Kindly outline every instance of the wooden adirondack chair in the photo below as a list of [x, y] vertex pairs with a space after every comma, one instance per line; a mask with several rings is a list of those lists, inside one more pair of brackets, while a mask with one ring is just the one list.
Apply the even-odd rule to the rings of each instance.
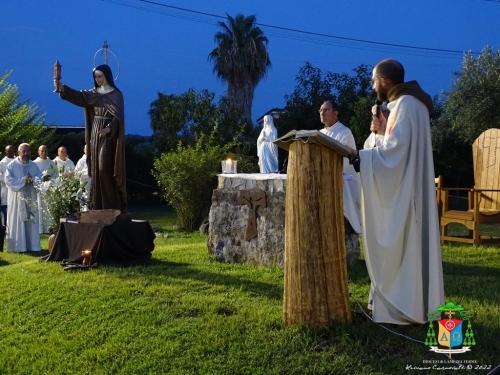
[[[466, 188], [441, 188], [442, 193], [442, 210], [440, 222], [441, 228], [441, 241], [450, 241], [470, 243], [476, 246], [484, 242], [500, 242], [500, 238], [480, 235], [480, 225], [484, 223], [500, 223], [500, 129], [488, 129], [478, 137], [472, 145], [473, 153], [474, 179], [475, 185], [472, 189]], [[449, 200], [449, 191], [458, 191], [457, 190], [468, 191], [468, 211], [449, 210], [448, 206]], [[465, 225], [469, 230], [469, 235], [465, 237], [455, 236], [449, 235], [447, 226], [451, 223], [459, 223]]]

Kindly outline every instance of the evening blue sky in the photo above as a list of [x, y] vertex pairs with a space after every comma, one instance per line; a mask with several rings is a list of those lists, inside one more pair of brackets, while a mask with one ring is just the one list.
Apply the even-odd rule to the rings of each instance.
[[[342, 0], [337, 1], [213, 0], [157, 0], [150, 2], [135, 0], [92, 0], [78, 1], [56, 0], [0, 0], [0, 12], [2, 19], [0, 26], [0, 73], [13, 70], [8, 82], [17, 85], [22, 99], [28, 99], [46, 112], [46, 122], [58, 125], [83, 125], [83, 113], [81, 109], [61, 100], [52, 91], [53, 66], [57, 58], [62, 66], [62, 82], [75, 89], [89, 89], [93, 86], [92, 73], [95, 52], [107, 41], [120, 64], [120, 75], [115, 84], [123, 91], [125, 100], [126, 134], [152, 135], [147, 112], [159, 93], [180, 94], [191, 88], [215, 92], [218, 98], [225, 93], [227, 85], [216, 78], [207, 57], [215, 46], [214, 35], [219, 29], [216, 24], [223, 19], [211, 16], [255, 14], [262, 30], [269, 38], [268, 46], [272, 67], [256, 89], [252, 112], [253, 121], [272, 108], [285, 106], [284, 96], [292, 93], [299, 68], [307, 61], [325, 72], [352, 73], [352, 69], [362, 64], [373, 65], [382, 59], [390, 57], [399, 60], [405, 67], [407, 80], [416, 79], [429, 94], [434, 95], [449, 90], [454, 78], [452, 73], [462, 67], [463, 53], [395, 47], [401, 45], [440, 50], [479, 52], [488, 45], [496, 51], [500, 45], [500, 1], [482, 0], [388, 0], [383, 2]], [[193, 10], [200, 13], [165, 7], [160, 4]], [[110, 54], [110, 66], [116, 74], [115, 61]], [[102, 63], [102, 56], [97, 54], [96, 66]], [[302, 32], [329, 35], [320, 36]]]

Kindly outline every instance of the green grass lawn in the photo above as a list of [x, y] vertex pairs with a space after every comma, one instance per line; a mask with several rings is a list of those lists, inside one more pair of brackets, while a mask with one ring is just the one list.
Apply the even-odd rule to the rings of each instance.
[[[98, 268], [83, 272], [64, 272], [59, 263], [39, 263], [36, 256], [0, 252], [0, 374], [301, 374], [359, 374], [448, 373], [487, 374], [487, 370], [475, 370], [474, 366], [490, 366], [490, 370], [500, 364], [500, 249], [496, 247], [473, 247], [453, 244], [443, 246], [445, 289], [446, 300], [459, 304], [473, 313], [472, 324], [476, 343], [471, 352], [455, 355], [452, 359], [474, 361], [472, 371], [407, 370], [407, 366], [421, 367], [434, 366], [423, 361], [448, 360], [444, 355], [433, 353], [424, 344], [408, 339], [425, 340], [428, 326], [389, 327], [395, 334], [364, 318], [354, 298], [352, 299], [353, 323], [349, 325], [336, 324], [322, 330], [283, 326], [282, 319], [283, 274], [282, 269], [220, 263], [207, 253], [206, 237], [198, 233], [187, 234], [175, 230], [175, 217], [162, 203], [152, 207], [137, 207], [132, 210], [135, 219], [148, 219], [157, 230], [169, 236], [156, 239], [151, 265], [126, 268]], [[349, 289], [365, 309], [369, 285], [364, 259], [349, 270]], [[449, 367], [458, 366], [449, 363], [436, 365]], [[45, 235], [41, 247], [46, 248], [47, 239]]]

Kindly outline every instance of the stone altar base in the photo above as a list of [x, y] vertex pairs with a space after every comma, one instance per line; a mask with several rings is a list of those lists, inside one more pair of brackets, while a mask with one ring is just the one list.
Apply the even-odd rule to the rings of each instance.
[[[219, 174], [218, 188], [213, 191], [210, 213], [207, 244], [209, 253], [215, 256], [217, 260], [224, 262], [244, 263], [265, 266], [277, 266], [282, 268], [284, 264], [285, 232], [285, 210], [286, 174]], [[249, 205], [241, 204], [241, 191], [256, 192], [262, 191], [266, 194], [266, 203], [265, 207], [260, 206], [256, 208], [256, 216], [257, 236], [248, 241], [246, 240], [248, 223], [251, 212]], [[346, 220], [346, 244], [347, 264], [351, 265], [359, 259], [360, 250], [356, 235]]]
[[[215, 255], [219, 261], [283, 267], [284, 261], [285, 190], [286, 184], [286, 175], [274, 174], [223, 174], [219, 176], [218, 188], [212, 194], [212, 204], [209, 216], [208, 244], [209, 253]], [[266, 195], [266, 206], [257, 208], [257, 231], [258, 235], [249, 241], [245, 240], [248, 222], [251, 211], [250, 206], [240, 204], [240, 193], [243, 189], [254, 192], [264, 191]]]

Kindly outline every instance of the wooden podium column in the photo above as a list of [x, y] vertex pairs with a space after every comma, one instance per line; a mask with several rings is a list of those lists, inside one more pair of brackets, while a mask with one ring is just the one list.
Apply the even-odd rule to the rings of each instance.
[[297, 324], [324, 327], [335, 321], [348, 323], [352, 321], [348, 290], [344, 232], [343, 195], [343, 158], [333, 150], [320, 144], [309, 144], [298, 140], [292, 142], [289, 148], [286, 195], [285, 234], [284, 296], [283, 309], [283, 319], [286, 325]]

